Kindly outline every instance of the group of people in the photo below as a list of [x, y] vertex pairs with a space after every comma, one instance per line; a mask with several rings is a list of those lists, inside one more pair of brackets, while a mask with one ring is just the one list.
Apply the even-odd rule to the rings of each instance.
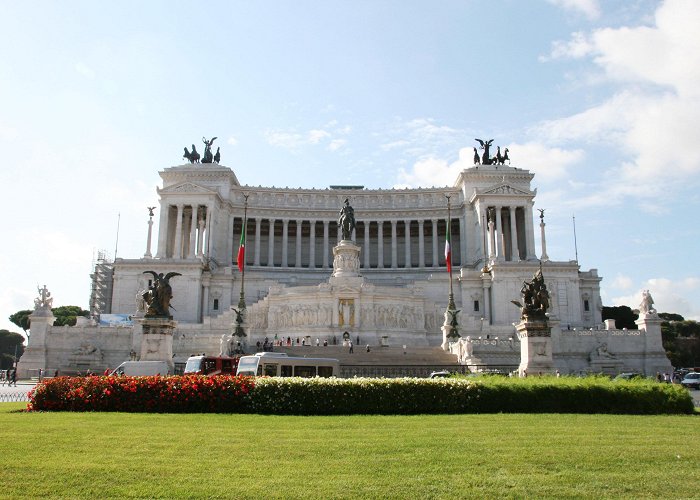
[[0, 380], [3, 387], [6, 383], [10, 386], [14, 385], [16, 388], [17, 384], [17, 374], [15, 368], [0, 371]]

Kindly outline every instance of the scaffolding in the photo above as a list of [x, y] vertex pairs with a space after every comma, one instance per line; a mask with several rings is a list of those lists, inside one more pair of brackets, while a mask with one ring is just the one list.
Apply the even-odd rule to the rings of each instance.
[[91, 292], [89, 304], [91, 318], [98, 319], [100, 314], [106, 314], [111, 313], [111, 307], [113, 288], [113, 275], [114, 265], [113, 261], [105, 250], [98, 250], [96, 258], [93, 258], [93, 271], [90, 275], [91, 283]]

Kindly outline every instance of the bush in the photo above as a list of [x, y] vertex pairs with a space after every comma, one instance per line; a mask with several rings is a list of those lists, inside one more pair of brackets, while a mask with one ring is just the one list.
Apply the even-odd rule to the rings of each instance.
[[80, 411], [166, 412], [181, 413], [222, 412], [244, 412], [248, 405], [247, 399], [255, 380], [248, 377], [209, 377], [193, 375], [168, 377], [155, 376], [139, 377], [108, 376], [96, 377], [62, 377], [47, 379], [30, 393], [29, 410]]
[[355, 378], [351, 379], [317, 378], [312, 379], [292, 378], [210, 377], [191, 375], [167, 377], [62, 377], [46, 380], [30, 394], [29, 410], [199, 413], [204, 412], [277, 414], [291, 415], [410, 414], [508, 413], [600, 413], [633, 414], [691, 413], [695, 410], [690, 393], [680, 386], [644, 380], [618, 382], [602, 377], [574, 378], [534, 377], [519, 379], [499, 377], [432, 379], [403, 378], [395, 379]]

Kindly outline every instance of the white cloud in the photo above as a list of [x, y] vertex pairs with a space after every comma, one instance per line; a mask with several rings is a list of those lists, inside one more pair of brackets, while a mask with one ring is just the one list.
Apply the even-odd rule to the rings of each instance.
[[384, 141], [380, 148], [384, 151], [396, 150], [404, 155], [423, 160], [436, 157], [445, 156], [459, 147], [464, 139], [466, 131], [438, 124], [431, 118], [415, 118], [410, 120], [396, 120], [385, 133], [377, 134], [384, 136]]
[[547, 147], [546, 145], [534, 142], [529, 142], [522, 144], [512, 144], [508, 146], [510, 159], [514, 157], [517, 159], [516, 165], [520, 168], [524, 168], [536, 173], [538, 180], [544, 182], [550, 182], [562, 179], [567, 176], [568, 168], [583, 161], [585, 154], [583, 150], [579, 149], [570, 150], [554, 147]]
[[317, 144], [324, 139], [331, 137], [330, 133], [324, 130], [319, 129], [315, 129], [308, 132], [308, 143], [313, 144]]
[[270, 130], [266, 130], [264, 135], [269, 144], [273, 146], [278, 147], [292, 151], [298, 150], [304, 143], [304, 138], [301, 134], [294, 132], [289, 132]]
[[456, 162], [449, 166], [446, 161], [433, 158], [417, 161], [413, 166], [411, 171], [407, 171], [403, 168], [399, 170], [399, 184], [393, 185], [396, 189], [421, 186], [445, 186], [453, 184], [460, 170], [460, 162]]
[[332, 151], [336, 151], [341, 148], [347, 144], [347, 141], [344, 139], [335, 139], [331, 141], [327, 147], [327, 150]]
[[238, 144], [238, 140], [233, 136], [231, 136], [227, 139], [227, 143], [230, 145], [235, 146]]
[[600, 16], [600, 8], [597, 0], [546, 0], [550, 3], [563, 9], [576, 11], [581, 13], [591, 20], [596, 19]]
[[608, 203], [620, 196], [648, 196], [661, 172], [668, 183], [700, 174], [700, 143], [696, 139], [696, 122], [700, 112], [700, 43], [695, 20], [700, 18], [700, 2], [689, 0], [667, 0], [656, 11], [653, 26], [594, 29], [590, 34], [574, 33], [569, 43], [555, 42], [550, 58], [589, 57], [603, 75], [603, 80], [614, 85], [625, 84], [625, 88], [617, 91], [608, 99], [577, 114], [544, 123], [537, 129], [538, 137], [553, 144], [574, 141], [602, 143], [615, 147], [625, 160], [612, 167], [603, 177], [609, 181], [596, 196]]
[[75, 64], [75, 70], [80, 74], [85, 77], [90, 79], [94, 79], [95, 77], [95, 72], [85, 64], [81, 62], [79, 62]]
[[628, 290], [634, 287], [633, 280], [629, 277], [618, 273], [613, 280], [610, 287], [624, 290]]
[[678, 313], [688, 319], [700, 320], [700, 309], [697, 304], [693, 304], [685, 297], [697, 295], [700, 290], [700, 277], [695, 276], [679, 280], [673, 280], [665, 278], [655, 278], [647, 280], [635, 293], [625, 296], [616, 297], [612, 299], [614, 305], [627, 305], [634, 309], [640, 305], [642, 290], [649, 290], [654, 300], [654, 307], [660, 312]]

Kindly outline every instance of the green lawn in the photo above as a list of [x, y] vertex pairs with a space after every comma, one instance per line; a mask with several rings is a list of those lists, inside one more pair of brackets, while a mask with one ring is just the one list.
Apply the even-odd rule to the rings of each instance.
[[529, 414], [307, 417], [205, 414], [43, 413], [17, 413], [23, 404], [4, 403], [0, 405], [0, 497], [5, 498], [65, 497], [78, 498], [171, 497], [206, 498], [332, 498], [355, 497], [400, 498], [512, 497], [621, 497], [696, 498], [700, 496], [700, 478], [697, 455], [700, 448], [700, 416], [648, 416]]

